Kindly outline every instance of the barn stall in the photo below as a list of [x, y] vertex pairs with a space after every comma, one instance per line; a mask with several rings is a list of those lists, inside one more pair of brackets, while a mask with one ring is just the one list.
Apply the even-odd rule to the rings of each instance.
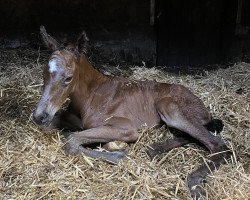
[[[225, 127], [220, 135], [234, 152], [231, 160], [212, 174], [205, 188], [210, 199], [249, 199], [250, 193], [250, 115], [250, 63], [249, 13], [250, 3], [245, 0], [216, 1], [210, 0], [184, 2], [180, 1], [141, 0], [137, 1], [126, 0], [92, 1], [83, 0], [43, 1], [9, 1], [1, 0], [0, 5], [0, 31], [0, 111], [0, 199], [149, 199], [191, 199], [186, 184], [186, 177], [209, 155], [205, 149], [194, 144], [187, 145], [164, 154], [151, 161], [145, 152], [150, 144], [173, 137], [173, 133], [165, 126], [141, 130], [139, 140], [130, 146], [127, 160], [121, 162], [117, 165], [112, 165], [100, 160], [96, 160], [83, 156], [66, 156], [63, 149], [65, 141], [60, 132], [46, 133], [32, 121], [32, 113], [41, 94], [42, 78], [42, 69], [51, 53], [44, 46], [39, 35], [39, 26], [43, 24], [49, 33], [62, 42], [74, 41], [83, 29], [87, 32], [90, 39], [88, 57], [98, 70], [110, 76], [122, 75], [132, 80], [155, 80], [161, 82], [180, 83], [188, 87], [203, 100], [214, 116], [223, 120]], [[94, 149], [103, 150], [99, 143]]]

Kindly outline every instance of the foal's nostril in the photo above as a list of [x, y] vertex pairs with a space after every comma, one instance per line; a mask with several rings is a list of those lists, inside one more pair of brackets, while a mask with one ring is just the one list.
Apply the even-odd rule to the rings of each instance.
[[33, 114], [33, 118], [36, 123], [39, 124], [45, 124], [47, 121], [49, 116], [50, 115], [46, 112], [42, 113], [41, 115], [37, 115]]
[[48, 117], [49, 116], [47, 112], [44, 112], [40, 119], [40, 120], [42, 123], [43, 124], [47, 121]]

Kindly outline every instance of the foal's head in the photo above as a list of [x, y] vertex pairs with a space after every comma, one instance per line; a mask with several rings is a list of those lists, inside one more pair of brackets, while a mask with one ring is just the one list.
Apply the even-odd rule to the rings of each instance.
[[70, 94], [74, 89], [79, 78], [78, 74], [79, 72], [78, 63], [81, 53], [85, 52], [87, 44], [88, 39], [85, 32], [80, 35], [75, 45], [70, 44], [65, 46], [60, 45], [57, 41], [48, 34], [43, 26], [40, 27], [40, 32], [45, 43], [47, 47], [53, 50], [53, 52], [49, 60], [48, 65], [46, 65], [44, 69], [43, 80], [44, 80], [43, 91], [41, 98], [33, 114], [33, 117], [36, 123], [43, 125], [48, 125], [51, 121], [56, 113], [60, 108]]

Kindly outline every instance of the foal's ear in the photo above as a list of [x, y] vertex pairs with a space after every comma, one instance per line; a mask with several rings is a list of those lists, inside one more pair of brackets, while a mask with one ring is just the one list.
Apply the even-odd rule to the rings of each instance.
[[85, 54], [87, 53], [87, 49], [88, 43], [89, 40], [85, 31], [83, 31], [78, 38], [76, 43], [76, 47], [79, 53], [83, 53]]
[[52, 49], [54, 51], [58, 49], [59, 49], [60, 44], [52, 37], [49, 34], [48, 35], [44, 26], [40, 26], [40, 33], [46, 46], [50, 49]]

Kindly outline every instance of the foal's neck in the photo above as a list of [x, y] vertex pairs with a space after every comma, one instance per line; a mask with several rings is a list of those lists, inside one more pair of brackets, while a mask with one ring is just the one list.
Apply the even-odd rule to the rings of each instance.
[[70, 96], [71, 101], [76, 107], [80, 106], [86, 102], [90, 95], [97, 87], [107, 81], [109, 78], [101, 73], [92, 66], [88, 60], [84, 55], [81, 55], [81, 56], [78, 63], [78, 79], [76, 84], [74, 90]]

